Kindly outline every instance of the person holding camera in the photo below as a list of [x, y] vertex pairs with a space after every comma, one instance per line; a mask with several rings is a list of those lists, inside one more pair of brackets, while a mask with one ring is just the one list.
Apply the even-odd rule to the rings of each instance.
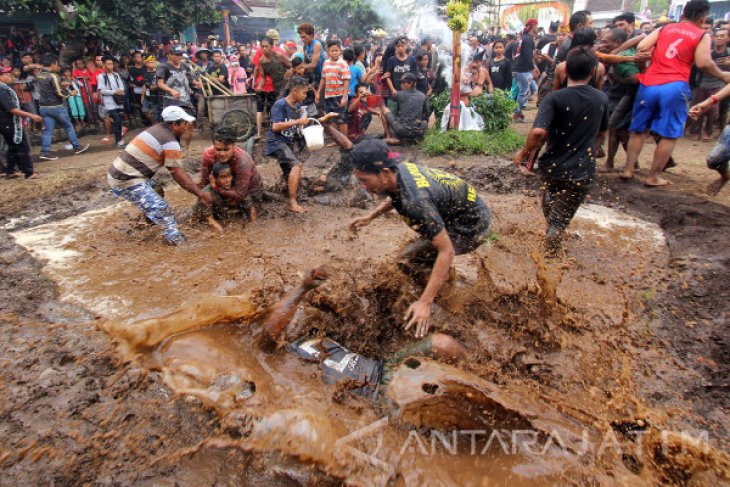
[[106, 118], [111, 118], [113, 122], [113, 133], [117, 147], [124, 147], [125, 143], [123, 140], [122, 129], [122, 119], [121, 114], [124, 109], [125, 95], [125, 84], [118, 72], [114, 72], [114, 61], [112, 57], [108, 56], [103, 59], [104, 71], [97, 76], [97, 84], [99, 92], [101, 96], [103, 109], [100, 111], [106, 114]]

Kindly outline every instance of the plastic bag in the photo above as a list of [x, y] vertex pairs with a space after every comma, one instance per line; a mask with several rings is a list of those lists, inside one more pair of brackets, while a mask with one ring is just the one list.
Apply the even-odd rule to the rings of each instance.
[[[475, 111], [473, 107], [468, 107], [462, 102], [460, 102], [461, 109], [460, 110], [460, 116], [459, 131], [482, 131], [485, 125], [482, 116]], [[441, 132], [446, 131], [449, 124], [450, 114], [450, 104], [445, 107], [442, 117], [441, 124]]]

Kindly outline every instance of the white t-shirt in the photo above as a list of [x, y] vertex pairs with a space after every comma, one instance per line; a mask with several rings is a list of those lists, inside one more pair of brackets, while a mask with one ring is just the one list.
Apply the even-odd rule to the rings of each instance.
[[102, 97], [103, 104], [105, 109], [108, 110], [123, 109], [124, 107], [116, 103], [113, 96], [115, 91], [120, 89], [124, 91], [124, 84], [119, 74], [115, 72], [110, 75], [104, 71], [97, 76], [97, 85]]

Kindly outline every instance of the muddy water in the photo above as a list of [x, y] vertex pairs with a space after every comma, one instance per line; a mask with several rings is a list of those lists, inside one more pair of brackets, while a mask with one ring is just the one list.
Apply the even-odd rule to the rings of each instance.
[[[315, 207], [302, 218], [264, 208], [264, 218], [252, 225], [232, 228], [222, 237], [203, 230], [187, 229], [192, 245], [174, 250], [160, 244], [156, 229], [137, 229], [134, 211], [126, 204], [15, 234], [16, 240], [46, 262], [46, 271], [60, 283], [65, 298], [95, 311], [127, 356], [163, 373], [167, 385], [178, 393], [196, 398], [218, 411], [224, 433], [162, 462], [194, 461], [202, 470], [218, 448], [274, 453], [298, 460], [293, 463], [265, 455], [272, 469], [301, 481], [325, 475], [366, 486], [391, 481], [406, 485], [550, 484], [561, 481], [613, 483], [655, 483], [667, 479], [652, 457], [628, 462], [623, 452], [601, 447], [613, 421], [648, 417], [659, 429], [667, 412], [645, 409], [631, 382], [632, 363], [640, 359], [624, 339], [625, 323], [644, 320], [638, 301], [660, 290], [668, 252], [661, 232], [656, 226], [598, 206], [582, 209], [571, 226], [564, 257], [546, 262], [537, 251], [544, 228], [536, 200], [510, 195], [487, 197], [497, 216], [495, 241], [472, 254], [456, 258], [456, 279], [438, 298], [433, 330], [452, 335], [467, 345], [471, 359], [455, 368], [425, 362], [427, 375], [405, 366], [384, 407], [376, 407], [320, 382], [318, 365], [306, 364], [282, 351], [267, 356], [251, 345], [260, 313], [297, 282], [299, 273], [314, 265], [327, 264], [333, 279], [312, 293], [298, 313], [290, 338], [311, 332], [328, 334], [356, 352], [382, 359], [413, 340], [399, 328], [406, 308], [421, 292], [390, 265], [396, 250], [413, 235], [396, 217], [378, 220], [355, 239], [342, 230], [348, 219], [360, 210]], [[533, 430], [544, 442], [556, 429], [562, 438], [587, 436], [588, 449], [549, 446], [543, 455], [504, 436], [481, 454], [491, 430]], [[488, 432], [476, 439], [476, 454], [471, 454], [469, 436], [462, 434], [454, 454], [437, 437], [432, 451], [431, 425], [446, 431], [446, 440], [454, 429]], [[187, 196], [176, 190], [170, 196], [176, 208], [191, 203]], [[632, 446], [630, 439], [615, 440], [624, 449]], [[694, 467], [700, 473], [710, 468], [707, 462]], [[164, 326], [156, 319], [168, 313]]]

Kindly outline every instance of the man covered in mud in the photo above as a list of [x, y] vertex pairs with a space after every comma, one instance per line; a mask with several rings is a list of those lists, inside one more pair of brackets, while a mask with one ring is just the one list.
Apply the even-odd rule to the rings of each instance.
[[[232, 128], [223, 126], [213, 132], [213, 145], [207, 148], [202, 155], [200, 179], [198, 186], [202, 189], [208, 186], [225, 201], [230, 202], [229, 206], [245, 208], [251, 222], [255, 221], [257, 217], [256, 211], [253, 205], [253, 199], [258, 197], [263, 188], [262, 178], [254, 161], [248, 153], [236, 145], [236, 133]], [[232, 178], [230, 187], [223, 187], [216, 184], [213, 169], [216, 164], [225, 164], [228, 168]]]
[[199, 198], [203, 204], [210, 205], [212, 201], [211, 195], [200, 189], [182, 167], [183, 155], [179, 140], [189, 130], [196, 119], [177, 106], [168, 106], [162, 112], [163, 122], [152, 126], [135, 137], [112, 163], [107, 175], [107, 181], [115, 195], [126, 199], [136, 205], [147, 218], [162, 228], [164, 239], [167, 244], [175, 246], [187, 239], [180, 231], [174, 215], [167, 203], [152, 187], [152, 179], [163, 166], [168, 169], [173, 179], [182, 187]]
[[203, 188], [203, 192], [210, 194], [213, 202], [210, 207], [199, 200], [193, 209], [193, 217], [194, 221], [207, 223], [220, 233], [224, 232], [223, 224], [233, 221], [237, 219], [241, 221], [247, 217], [250, 222], [256, 221], [256, 212], [250, 198], [239, 200], [225, 196], [233, 190], [234, 175], [230, 164], [216, 163], [211, 170], [210, 183]]
[[589, 85], [589, 81], [593, 79], [598, 65], [598, 60], [588, 45], [570, 49], [566, 63], [568, 82], [567, 88], [551, 92], [542, 102], [524, 147], [514, 158], [514, 162], [525, 175], [531, 174], [531, 168], [522, 164], [526, 159], [534, 157], [546, 139], [546, 149], [538, 159], [538, 171], [544, 183], [542, 199], [543, 213], [548, 225], [547, 229], [546, 250], [551, 254], [558, 250], [565, 230], [588, 193], [595, 177], [596, 167], [595, 154], [596, 142], [600, 132], [604, 132], [608, 125], [608, 99], [606, 94]]
[[[438, 333], [429, 335], [397, 352], [384, 361], [375, 360], [350, 351], [338, 343], [323, 336], [314, 337], [304, 336], [285, 346], [286, 350], [307, 361], [318, 362], [322, 369], [322, 380], [328, 384], [345, 384], [351, 386], [350, 390], [354, 393], [366, 397], [374, 402], [382, 397], [396, 366], [409, 357], [426, 357], [448, 362], [455, 362], [464, 358], [466, 354], [464, 347], [448, 335]], [[273, 351], [279, 343], [283, 342], [287, 326], [290, 322], [299, 304], [307, 293], [323, 283], [328, 276], [323, 269], [311, 269], [300, 285], [292, 290], [273, 306], [260, 334], [258, 344], [261, 349], [268, 352]]]
[[425, 337], [429, 328], [432, 304], [439, 291], [448, 278], [454, 256], [474, 251], [483, 243], [489, 234], [492, 217], [491, 211], [473, 187], [454, 175], [403, 160], [399, 153], [393, 153], [383, 140], [369, 140], [357, 144], [350, 153], [355, 175], [366, 190], [372, 193], [385, 196], [385, 200], [366, 216], [355, 218], [349, 224], [349, 229], [354, 232], [370, 223], [377, 217], [395, 209], [409, 226], [420, 234], [420, 238], [409, 244], [399, 255], [399, 264], [406, 273], [422, 279], [429, 275], [425, 288], [420, 298], [407, 309], [405, 330], [415, 325], [415, 337]]

